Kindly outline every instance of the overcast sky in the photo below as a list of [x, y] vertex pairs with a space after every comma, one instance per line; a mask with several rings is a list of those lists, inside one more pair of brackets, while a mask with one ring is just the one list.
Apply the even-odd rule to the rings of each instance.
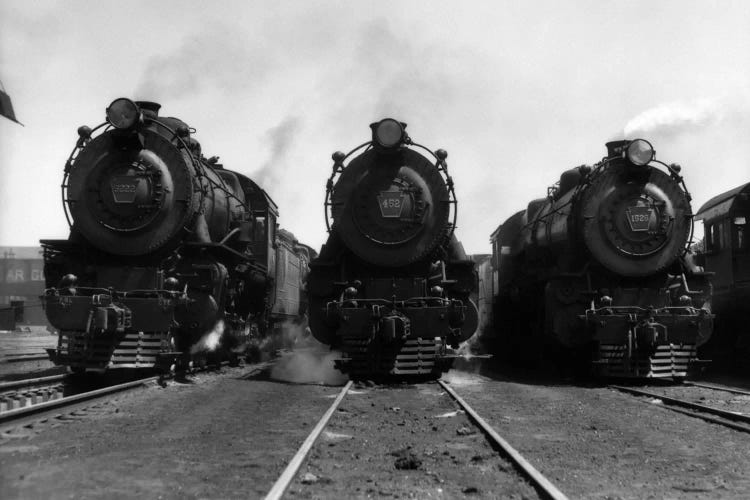
[[180, 117], [195, 128], [205, 156], [219, 155], [225, 166], [256, 179], [280, 206], [280, 224], [317, 249], [325, 240], [324, 189], [331, 167], [330, 154], [337, 150], [347, 151], [370, 138], [369, 123], [388, 116], [406, 122], [412, 139], [433, 149], [446, 148], [459, 204], [458, 235], [469, 253], [488, 253], [490, 232], [534, 198], [541, 197], [564, 169], [601, 160], [608, 139], [644, 137], [652, 142], [661, 161], [680, 164], [696, 210], [712, 196], [750, 180], [750, 1], [516, 1], [512, 2], [364, 1], [55, 1], [1, 0], [0, 5], [0, 78], [24, 127], [0, 117], [0, 245], [36, 245], [40, 238], [65, 238], [68, 232], [59, 195], [63, 166], [74, 145], [77, 126], [102, 123], [106, 106], [117, 97], [159, 101], [164, 115]]

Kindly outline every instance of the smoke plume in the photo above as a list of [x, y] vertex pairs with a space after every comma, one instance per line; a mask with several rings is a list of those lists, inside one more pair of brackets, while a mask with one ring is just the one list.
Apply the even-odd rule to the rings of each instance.
[[274, 54], [261, 44], [255, 43], [247, 43], [235, 27], [219, 23], [209, 22], [203, 31], [183, 40], [176, 49], [164, 52], [150, 58], [148, 62], [135, 92], [135, 97], [154, 100], [173, 100], [208, 90], [221, 89], [229, 92], [244, 91], [265, 79], [271, 69], [275, 67]]
[[301, 119], [296, 116], [288, 116], [284, 120], [274, 127], [267, 130], [265, 137], [270, 145], [270, 156], [260, 169], [252, 174], [255, 181], [267, 191], [273, 191], [273, 187], [277, 185], [284, 174], [294, 170], [285, 166], [289, 152], [301, 128]]

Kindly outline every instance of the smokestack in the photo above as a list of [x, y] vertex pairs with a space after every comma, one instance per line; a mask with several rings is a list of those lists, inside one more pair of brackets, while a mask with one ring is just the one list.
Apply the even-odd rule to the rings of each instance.
[[623, 152], [627, 146], [631, 141], [627, 140], [620, 140], [616, 141], [607, 142], [606, 145], [608, 152], [608, 158], [621, 157]]
[[150, 117], [154, 118], [158, 117], [158, 113], [161, 106], [160, 104], [155, 102], [149, 101], [137, 101], [136, 103], [143, 112]]

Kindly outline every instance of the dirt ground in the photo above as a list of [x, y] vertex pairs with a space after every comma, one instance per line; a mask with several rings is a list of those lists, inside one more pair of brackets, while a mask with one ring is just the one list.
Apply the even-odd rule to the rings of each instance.
[[510, 463], [493, 450], [484, 437], [440, 386], [435, 382], [416, 385], [380, 386], [372, 387], [360, 386], [350, 391], [331, 420], [312, 452], [307, 463], [287, 493], [288, 498], [463, 498], [538, 498], [534, 489], [521, 478]]
[[170, 383], [165, 389], [157, 386], [136, 392], [123, 394], [93, 409], [49, 423], [36, 425], [30, 429], [17, 429], [0, 441], [0, 487], [4, 498], [260, 498], [267, 492], [340, 388], [306, 384], [293, 384], [242, 376], [249, 370], [229, 369], [220, 375], [208, 373], [196, 375], [190, 384]]
[[7, 361], [17, 358], [21, 355], [30, 354], [46, 355], [45, 348], [54, 348], [57, 344], [57, 336], [52, 334], [43, 327], [31, 327], [27, 330], [10, 332], [6, 331], [0, 332], [0, 382], [28, 378], [41, 377], [63, 373], [67, 370], [63, 367], [55, 367], [52, 362], [47, 359], [38, 359], [26, 361]]
[[458, 392], [517, 449], [571, 498], [623, 499], [750, 498], [750, 435], [670, 411], [656, 400], [641, 399], [602, 387], [589, 387], [555, 383], [536, 378], [470, 375], [452, 371], [447, 377]]
[[[300, 372], [289, 369], [258, 373], [248, 367], [198, 374], [188, 384], [171, 383], [121, 395], [82, 412], [0, 434], [0, 496], [10, 498], [262, 498], [340, 390], [340, 385], [319, 385], [316, 380], [342, 385], [342, 379], [320, 371], [306, 381]], [[662, 405], [600, 387], [588, 387], [516, 375], [472, 374], [453, 370], [446, 377], [454, 388], [542, 473], [571, 498], [639, 499], [644, 498], [750, 498], [750, 435], [665, 410]], [[396, 386], [360, 386], [344, 400], [286, 495], [290, 498], [533, 498], [535, 493], [484, 440], [436, 383]], [[299, 367], [300, 363], [288, 358], [276, 366]]]

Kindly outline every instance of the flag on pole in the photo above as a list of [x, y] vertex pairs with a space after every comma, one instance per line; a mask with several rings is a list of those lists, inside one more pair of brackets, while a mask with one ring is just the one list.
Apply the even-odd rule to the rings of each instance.
[[5, 91], [0, 82], [0, 115], [1, 115], [23, 126], [23, 124], [17, 120], [14, 112], [10, 97]]

